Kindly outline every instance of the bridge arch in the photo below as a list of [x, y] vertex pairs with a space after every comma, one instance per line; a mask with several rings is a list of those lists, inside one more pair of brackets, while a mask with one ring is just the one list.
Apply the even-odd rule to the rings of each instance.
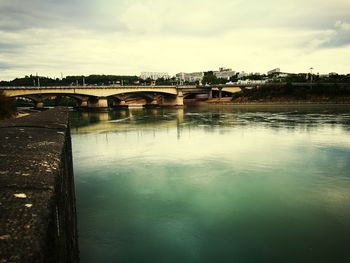
[[32, 94], [26, 94], [22, 95], [18, 94], [12, 94], [14, 95], [9, 97], [14, 98], [25, 98], [29, 99], [34, 102], [36, 106], [34, 107], [38, 108], [42, 108], [44, 105], [44, 101], [52, 97], [67, 97], [75, 100], [76, 102], [76, 106], [81, 106], [85, 103], [87, 107], [87, 102], [91, 99], [95, 97], [91, 96], [87, 96], [78, 94], [73, 94], [67, 93], [69, 94], [63, 93], [34, 93]]
[[173, 100], [175, 99], [177, 95], [163, 92], [157, 92], [154, 91], [150, 92], [128, 92], [121, 94], [116, 94], [109, 97], [107, 98], [111, 98], [119, 103], [123, 104], [127, 104], [132, 101], [138, 100], [143, 100], [142, 104], [147, 105], [153, 104], [155, 105], [162, 104], [166, 100]]

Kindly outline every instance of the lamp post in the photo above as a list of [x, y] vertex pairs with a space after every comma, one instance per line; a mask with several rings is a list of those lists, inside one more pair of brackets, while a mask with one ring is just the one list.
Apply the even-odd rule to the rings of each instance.
[[36, 73], [37, 81], [37, 86], [40, 87], [40, 80], [38, 74], [39, 73]]
[[312, 66], [310, 69], [310, 80], [312, 85], [313, 80], [313, 76], [312, 72], [314, 68]]

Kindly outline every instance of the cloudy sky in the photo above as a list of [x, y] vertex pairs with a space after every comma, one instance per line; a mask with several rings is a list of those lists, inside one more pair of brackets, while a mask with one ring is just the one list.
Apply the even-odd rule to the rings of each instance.
[[310, 67], [314, 67], [314, 72], [327, 73], [331, 72], [350, 73], [350, 0], [180, 0], [173, 1], [161, 0], [0, 0], [0, 79], [10, 79], [20, 76], [38, 73], [44, 76], [52, 76], [83, 74], [138, 74], [142, 71], [165, 71], [170, 73], [200, 71], [215, 69], [221, 66], [229, 67], [236, 71], [263, 72], [278, 67], [287, 72], [308, 72]]

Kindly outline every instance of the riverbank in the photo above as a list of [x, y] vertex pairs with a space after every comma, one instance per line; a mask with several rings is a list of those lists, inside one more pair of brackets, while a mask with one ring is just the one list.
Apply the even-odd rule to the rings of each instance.
[[68, 116], [68, 110], [62, 106], [57, 108], [32, 115], [24, 118], [4, 121], [0, 125], [0, 180], [1, 189], [0, 204], [0, 262], [78, 262], [78, 246], [76, 220], [75, 197], [70, 132]]
[[301, 104], [307, 105], [324, 104], [328, 105], [343, 104], [350, 104], [350, 97], [325, 98], [319, 98], [315, 97], [308, 99], [300, 100], [302, 99], [296, 99], [284, 97], [282, 98], [268, 98], [255, 100], [245, 97], [241, 97], [234, 99], [227, 97], [223, 98], [216, 98], [210, 99], [200, 103], [211, 104], [216, 104], [239, 105], [294, 105], [292, 104], [299, 105], [303, 105]]

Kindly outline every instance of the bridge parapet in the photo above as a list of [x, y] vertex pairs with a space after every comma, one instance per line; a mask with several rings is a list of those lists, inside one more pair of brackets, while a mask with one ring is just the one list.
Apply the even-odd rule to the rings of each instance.
[[10, 97], [45, 94], [55, 94], [78, 95], [94, 97], [109, 97], [114, 95], [132, 93], [150, 92], [157, 93], [162, 93], [172, 95], [177, 95], [177, 86], [65, 86], [57, 87], [54, 86], [50, 87], [6, 87], [2, 88], [5, 94]]
[[[172, 85], [155, 85], [151, 86], [141, 85], [93, 85], [79, 85], [77, 86], [39, 86], [41, 87], [35, 86], [8, 86], [0, 87], [0, 89], [6, 90], [19, 89], [30, 89], [39, 90], [44, 89], [42, 90], [49, 89], [154, 89], [165, 88], [163, 89], [176, 88], [180, 86]], [[182, 86], [185, 87], [187, 86]]]

